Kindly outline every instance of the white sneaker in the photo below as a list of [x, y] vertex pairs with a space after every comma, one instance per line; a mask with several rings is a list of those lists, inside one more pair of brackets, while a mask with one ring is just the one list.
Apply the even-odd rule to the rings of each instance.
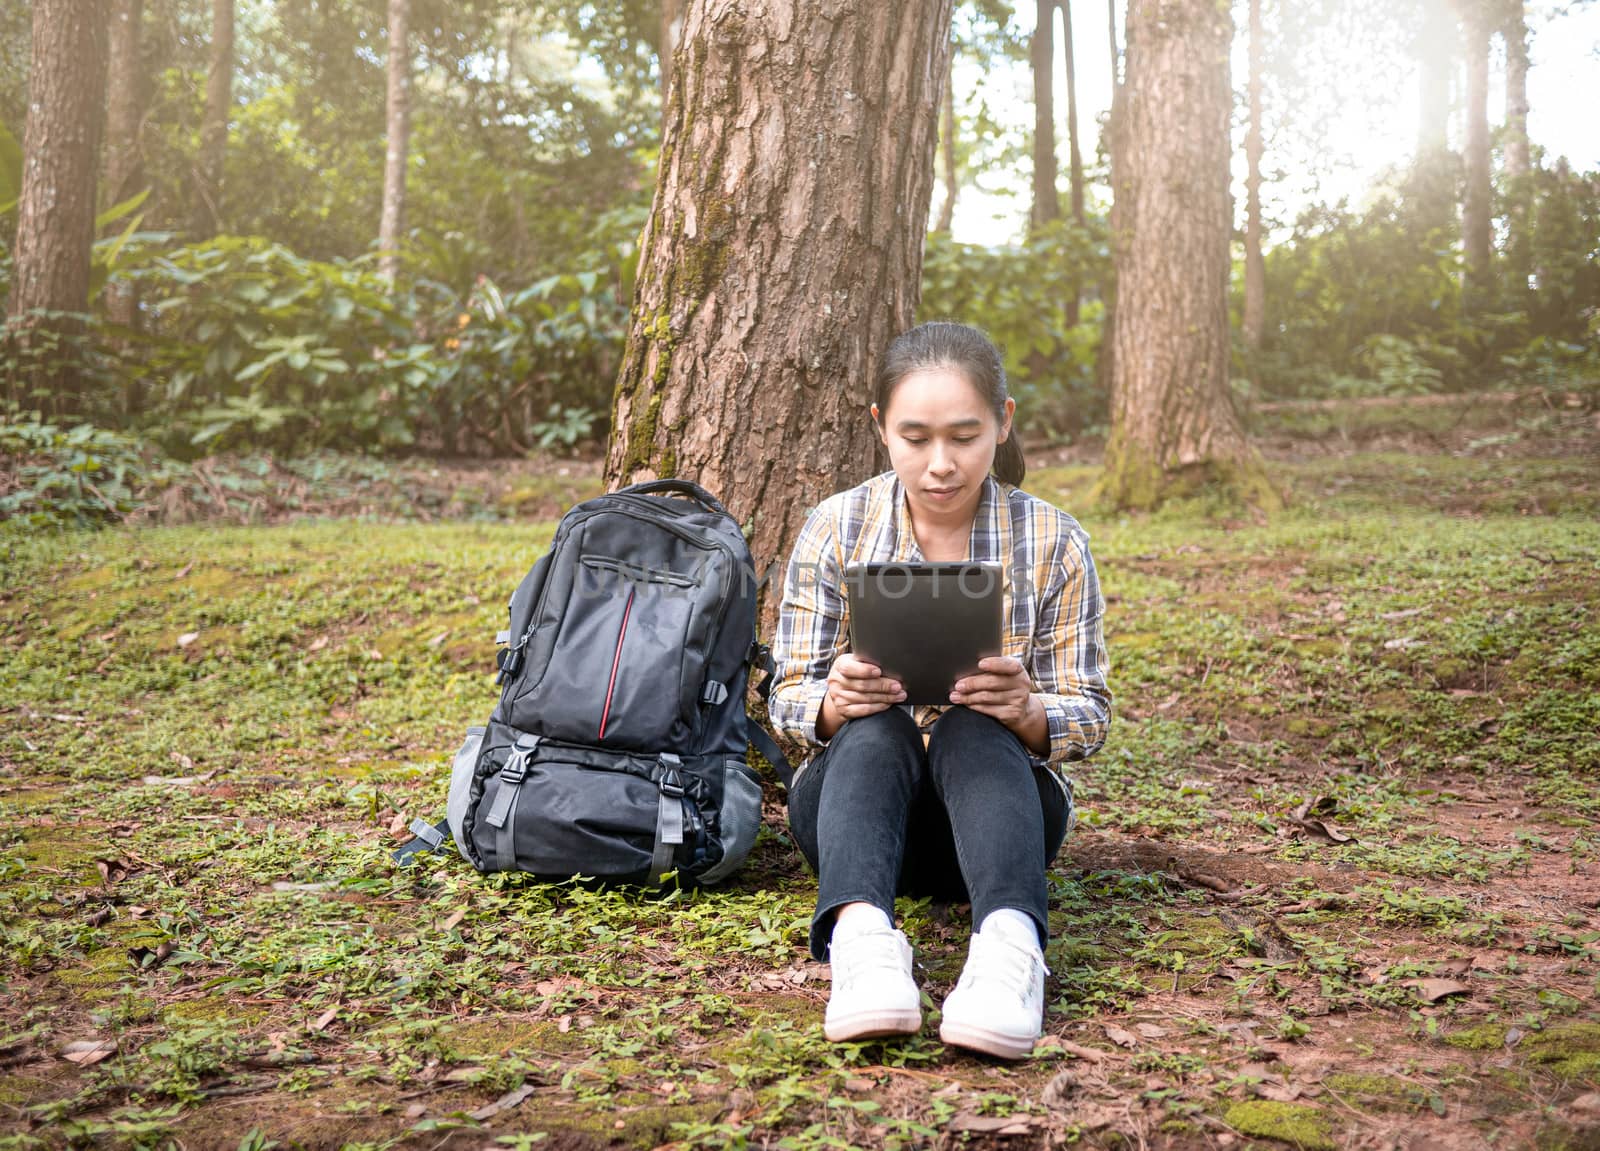
[[1041, 1034], [1044, 1003], [1044, 979], [1048, 972], [1040, 949], [1004, 939], [994, 932], [978, 932], [971, 937], [969, 956], [956, 986], [943, 1003], [940, 1041], [1006, 1059], [1028, 1056]]
[[832, 988], [825, 1015], [825, 1038], [835, 1042], [916, 1033], [921, 1027], [920, 993], [912, 977], [912, 950], [903, 932], [889, 927], [878, 927], [845, 935], [841, 933], [830, 946]]

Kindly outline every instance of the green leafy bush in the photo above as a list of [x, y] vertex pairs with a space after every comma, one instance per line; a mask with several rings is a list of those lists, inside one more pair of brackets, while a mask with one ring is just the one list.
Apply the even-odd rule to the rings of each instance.
[[169, 465], [132, 437], [84, 423], [65, 429], [45, 421], [38, 413], [24, 413], [0, 409], [0, 521], [14, 520], [33, 526], [91, 526], [123, 518], [141, 503], [149, 489], [165, 480]]

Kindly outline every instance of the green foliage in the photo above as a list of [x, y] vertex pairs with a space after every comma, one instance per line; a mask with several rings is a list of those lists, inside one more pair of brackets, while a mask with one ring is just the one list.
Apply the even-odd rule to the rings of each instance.
[[[919, 320], [955, 319], [985, 328], [1001, 348], [1011, 389], [1018, 402], [1018, 418], [1026, 431], [1052, 438], [1101, 428], [1107, 416], [1107, 398], [1098, 387], [1095, 375], [1104, 311], [1099, 295], [1110, 280], [1110, 258], [1103, 221], [1095, 218], [1083, 229], [1065, 220], [1037, 230], [1025, 245], [992, 248], [958, 243], [938, 234], [929, 238], [925, 248]], [[1083, 299], [1079, 324], [1068, 325], [1067, 303], [1077, 292]]]
[[156, 460], [131, 437], [83, 424], [65, 429], [44, 421], [38, 413], [21, 414], [14, 409], [0, 412], [0, 520], [14, 519], [35, 526], [88, 526], [121, 519], [137, 506], [146, 490], [162, 476], [165, 462]]

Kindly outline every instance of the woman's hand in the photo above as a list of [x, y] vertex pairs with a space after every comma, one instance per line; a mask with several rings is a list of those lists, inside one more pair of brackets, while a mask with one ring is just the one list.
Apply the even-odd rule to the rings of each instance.
[[1048, 748], [1048, 732], [1043, 707], [1034, 695], [1032, 682], [1022, 662], [1014, 657], [995, 656], [981, 659], [977, 673], [965, 676], [954, 685], [950, 697], [951, 703], [965, 706], [996, 719], [1018, 735], [1035, 753], [1044, 754], [1040, 747]]
[[885, 676], [877, 665], [846, 652], [836, 658], [829, 670], [826, 693], [818, 720], [818, 734], [823, 738], [829, 738], [845, 720], [864, 717], [885, 710], [905, 700], [905, 691], [899, 681]]

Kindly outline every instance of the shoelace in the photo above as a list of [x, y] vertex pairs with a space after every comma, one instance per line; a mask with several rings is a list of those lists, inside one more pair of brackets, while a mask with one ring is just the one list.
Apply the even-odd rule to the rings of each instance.
[[967, 968], [963, 972], [960, 983], [970, 983], [975, 977], [975, 970], [980, 970], [986, 975], [995, 979], [1010, 991], [1025, 999], [1032, 993], [1035, 964], [1048, 976], [1049, 970], [1035, 952], [1002, 939], [991, 939], [980, 933], [972, 937], [971, 950]]
[[891, 931], [872, 931], [856, 936], [844, 950], [844, 955], [829, 955], [832, 962], [832, 977], [835, 985], [849, 984], [876, 970], [886, 970], [901, 975], [905, 969], [897, 936]]

